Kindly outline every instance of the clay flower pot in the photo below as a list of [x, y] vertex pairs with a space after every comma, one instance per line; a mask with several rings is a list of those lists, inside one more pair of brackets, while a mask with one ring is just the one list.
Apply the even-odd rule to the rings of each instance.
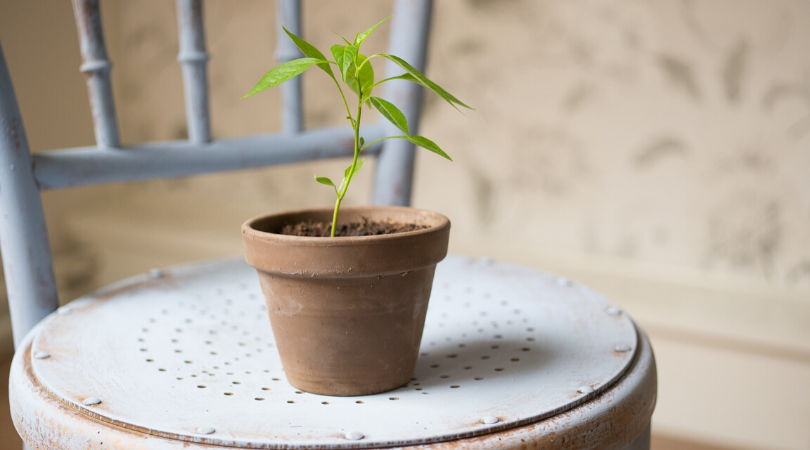
[[249, 220], [241, 226], [247, 262], [257, 270], [277, 346], [287, 379], [293, 386], [311, 393], [341, 396], [364, 395], [395, 389], [409, 382], [415, 369], [436, 264], [446, 256], [449, 236], [450, 222], [445, 216], [427, 211], [401, 207], [375, 207], [341, 207], [339, 223], [355, 222], [362, 218], [374, 221], [392, 221], [428, 225], [427, 229], [386, 235], [355, 237], [301, 237], [277, 234], [284, 225], [309, 220], [331, 222], [332, 208], [301, 210], [261, 216]]

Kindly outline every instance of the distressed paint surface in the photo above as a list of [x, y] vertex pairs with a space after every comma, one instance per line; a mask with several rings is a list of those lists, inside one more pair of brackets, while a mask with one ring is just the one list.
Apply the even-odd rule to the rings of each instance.
[[32, 173], [32, 162], [25, 131], [3, 51], [0, 46], [0, 249], [3, 255], [3, 267], [15, 346], [19, 344], [28, 331], [58, 306], [58, 299], [50, 249], [43, 208], [37, 185]]
[[[236, 428], [258, 424], [260, 436], [251, 440], [255, 448], [274, 448], [332, 443], [353, 447], [380, 446], [380, 433], [396, 433], [398, 428], [406, 427], [413, 412], [425, 427], [445, 430], [440, 442], [423, 448], [559, 448], [563, 447], [621, 449], [640, 436], [633, 449], [644, 448], [644, 436], [655, 401], [655, 366], [645, 337], [634, 344], [638, 351], [610, 356], [623, 360], [622, 368], [630, 371], [617, 383], [593, 384], [597, 391], [587, 396], [576, 394], [576, 386], [587, 384], [588, 370], [598, 371], [600, 355], [582, 358], [571, 352], [554, 358], [552, 348], [582, 339], [581, 333], [608, 323], [629, 327], [633, 343], [637, 334], [626, 316], [605, 313], [610, 303], [582, 287], [559, 282], [557, 278], [512, 266], [454, 257], [440, 265], [423, 345], [424, 356], [410, 387], [375, 396], [341, 398], [296, 394], [272, 362], [271, 347], [255, 353], [254, 314], [266, 321], [258, 300], [251, 302], [255, 274], [241, 262], [225, 262], [167, 270], [158, 277], [143, 277], [116, 284], [53, 315], [28, 336], [23, 350], [17, 354], [12, 371], [12, 410], [18, 430], [34, 448], [57, 444], [59, 448], [112, 448], [174, 448], [179, 445], [197, 448], [193, 443], [237, 443], [243, 437]], [[431, 363], [448, 366], [474, 353], [475, 365], [482, 364], [472, 338], [466, 348], [452, 342], [456, 356], [449, 357], [435, 347], [441, 337], [463, 333], [477, 334], [474, 324], [457, 325], [442, 312], [448, 307], [463, 318], [466, 302], [490, 310], [483, 340], [494, 364], [511, 364], [502, 374], [486, 371], [496, 382], [478, 381], [443, 380]], [[186, 371], [206, 357], [195, 353], [194, 348], [211, 349], [202, 339], [230, 341], [217, 357], [231, 361], [216, 372], [234, 371], [221, 382], [204, 371], [191, 370], [197, 377], [186, 374], [165, 393], [162, 378], [177, 378], [176, 370]], [[487, 413], [500, 418], [499, 425], [468, 424], [453, 428], [454, 415], [436, 423], [430, 405], [421, 404], [427, 396], [434, 402], [456, 404], [460, 414], [479, 420], [483, 412], [468, 411], [476, 399], [448, 397], [470, 397], [470, 391], [480, 401], [493, 402]], [[521, 409], [542, 410], [547, 393], [539, 396], [526, 392], [519, 379], [526, 372], [534, 374], [531, 390], [552, 391], [568, 399], [568, 411], [526, 426], [514, 419]], [[541, 351], [542, 366], [524, 365], [499, 356], [493, 345], [509, 348], [512, 336], [508, 321], [512, 317], [529, 319], [536, 331], [525, 330], [526, 322], [519, 321], [520, 334], [539, 338], [514, 342]], [[534, 304], [556, 303], [579, 316], [579, 324], [559, 324], [571, 332], [557, 342], [542, 331], [555, 329], [553, 316], [540, 317], [519, 299], [530, 293]], [[94, 322], [96, 332], [118, 328], [104, 340], [112, 340], [116, 349], [104, 354], [92, 353], [99, 339], [84, 339], [69, 327]], [[48, 364], [74, 367], [73, 388], [83, 391], [79, 398], [52, 396], [55, 389], [63, 389], [66, 383], [54, 379]], [[347, 430], [335, 430], [324, 442], [317, 429], [328, 423], [330, 429], [353, 419], [362, 425], [365, 440], [348, 442], [341, 437]], [[486, 296], [487, 291], [506, 282], [518, 287], [510, 290], [505, 320], [496, 320], [501, 302]], [[184, 444], [175, 439], [146, 438], [144, 432], [167, 437], [165, 422], [190, 421]], [[236, 373], [245, 362], [260, 359], [263, 352], [272, 373]], [[153, 421], [149, 427], [116, 416], [121, 408], [144, 411]], [[251, 389], [250, 377], [264, 377], [272, 390], [260, 391], [266, 400], [258, 401], [241, 389]], [[573, 370], [559, 372], [560, 384], [551, 389], [544, 370], [557, 371], [560, 360], [567, 360]], [[210, 314], [227, 322], [222, 334], [211, 333], [203, 318]], [[126, 324], [106, 323], [97, 315], [108, 316], [112, 305], [127, 319]], [[192, 396], [209, 396], [208, 414], [191, 406], [194, 400]], [[130, 358], [144, 367], [124, 374], [116, 372]], [[49, 358], [31, 358], [40, 346], [54, 346]], [[228, 279], [221, 292], [211, 286], [198, 295], [189, 287], [214, 285]], [[81, 400], [92, 395], [102, 399], [100, 406], [81, 406]], [[209, 425], [219, 430], [212, 435], [195, 434], [196, 428]], [[168, 324], [167, 336], [162, 336], [160, 324], [170, 318], [183, 325]], [[227, 315], [213, 309], [209, 298], [227, 307]], [[145, 332], [138, 317], [153, 316]], [[127, 303], [139, 303], [145, 315], [127, 307]], [[153, 338], [169, 337], [177, 342], [149, 342]], [[593, 343], [612, 352], [612, 342]], [[408, 439], [428, 441], [418, 431]], [[512, 309], [521, 305], [527, 309], [516, 315]], [[170, 419], [160, 419], [165, 411], [172, 411]], [[239, 313], [252, 304], [256, 311]], [[447, 388], [449, 383], [460, 383], [460, 388]], [[211, 384], [205, 388], [195, 388], [196, 383]], [[246, 347], [239, 345], [239, 340], [252, 342]], [[503, 401], [511, 395], [520, 402]], [[200, 425], [200, 414], [210, 419]], [[186, 307], [178, 309], [177, 302], [187, 302]], [[219, 392], [225, 385], [231, 396]], [[131, 325], [138, 329], [131, 333], [125, 329]], [[482, 436], [458, 439], [465, 434]], [[289, 396], [296, 404], [283, 402]], [[181, 288], [190, 295], [178, 295]]]
[[[32, 354], [51, 356], [31, 361], [34, 375], [45, 388], [60, 401], [98, 419], [163, 436], [195, 441], [197, 427], [211, 426], [220, 431], [207, 437], [209, 442], [237, 446], [266, 446], [347, 445], [342, 434], [360, 429], [367, 438], [352, 445], [368, 447], [440, 441], [504, 430], [555, 415], [606, 391], [629, 367], [638, 344], [633, 322], [623, 314], [610, 314], [612, 303], [584, 287], [528, 269], [452, 256], [439, 265], [414, 380], [408, 386], [379, 395], [339, 398], [302, 393], [285, 382], [255, 273], [240, 260], [163, 271], [158, 278], [146, 276], [126, 281], [76, 301], [46, 321], [32, 344]], [[99, 406], [86, 406], [81, 403], [91, 396], [103, 399]], [[486, 415], [500, 418], [495, 426], [480, 423]]]

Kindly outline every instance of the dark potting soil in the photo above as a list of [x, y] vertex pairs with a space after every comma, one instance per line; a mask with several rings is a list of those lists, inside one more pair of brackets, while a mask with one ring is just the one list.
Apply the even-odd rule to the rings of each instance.
[[[429, 227], [424, 225], [420, 225], [390, 221], [382, 222], [370, 221], [362, 217], [359, 222], [354, 222], [346, 224], [338, 225], [335, 233], [335, 237], [361, 236], [382, 235], [399, 233], [424, 229]], [[303, 221], [294, 225], [288, 224], [283, 227], [280, 234], [285, 235], [312, 237], [329, 237], [331, 232], [331, 222], [323, 222]]]

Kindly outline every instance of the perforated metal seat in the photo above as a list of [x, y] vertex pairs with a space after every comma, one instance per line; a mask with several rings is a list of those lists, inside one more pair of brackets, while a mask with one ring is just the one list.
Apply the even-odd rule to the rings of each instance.
[[38, 448], [205, 448], [209, 445], [248, 448], [367, 448], [408, 446], [494, 448], [561, 448], [600, 449], [646, 448], [655, 395], [655, 367], [648, 342], [625, 314], [597, 293], [569, 281], [517, 266], [452, 256], [438, 266], [419, 362], [412, 383], [392, 392], [360, 397], [327, 397], [300, 392], [286, 382], [275, 347], [255, 271], [239, 259], [186, 266], [135, 277], [78, 300], [50, 315], [27, 337], [14, 360], [11, 381], [11, 404], [17, 427], [24, 439]]
[[[348, 129], [301, 130], [300, 83], [285, 84], [284, 133], [210, 142], [201, 1], [178, 0], [178, 6], [190, 140], [120, 148], [97, 0], [74, 0], [96, 129], [97, 146], [30, 155], [7, 68], [0, 48], [0, 178], [0, 234], [17, 352], [11, 369], [10, 396], [15, 424], [26, 443], [34, 448], [209, 449], [215, 447], [264, 448], [369, 448], [374, 447], [648, 449], [651, 416], [656, 398], [655, 362], [647, 339], [625, 314], [601, 296], [570, 281], [525, 268], [479, 259], [450, 257], [438, 267], [417, 371], [409, 385], [385, 394], [348, 398], [326, 397], [296, 391], [284, 379], [254, 272], [239, 258], [154, 271], [111, 286], [58, 309], [51, 259], [39, 191], [81, 185], [186, 175], [349, 155]], [[399, 140], [366, 151], [378, 158], [374, 201], [378, 204], [409, 204], [414, 147]], [[398, 0], [391, 32], [390, 49], [423, 70], [431, 1]], [[418, 123], [420, 91], [414, 84], [394, 82], [384, 96], [396, 100], [415, 128]], [[301, 30], [298, 1], [279, 1], [279, 20], [294, 32]], [[363, 131], [368, 140], [381, 136], [389, 125], [372, 125]], [[278, 53], [284, 61], [298, 56], [296, 50], [282, 43]]]

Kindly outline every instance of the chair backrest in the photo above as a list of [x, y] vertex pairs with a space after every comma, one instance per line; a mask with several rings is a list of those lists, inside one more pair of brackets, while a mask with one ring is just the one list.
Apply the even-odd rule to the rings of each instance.
[[[189, 140], [141, 144], [121, 147], [110, 79], [111, 65], [107, 57], [98, 0], [73, 0], [83, 62], [80, 69], [86, 76], [95, 129], [96, 146], [50, 151], [31, 155], [4, 55], [0, 46], [0, 240], [15, 346], [33, 326], [59, 306], [40, 192], [44, 190], [107, 183], [182, 176], [275, 165], [307, 160], [349, 156], [354, 152], [350, 128], [327, 128], [303, 131], [300, 78], [282, 85], [282, 132], [211, 141], [206, 68], [207, 59], [202, 14], [202, 0], [177, 0], [179, 37], [179, 61], [182, 65]], [[377, 157], [373, 200], [374, 204], [409, 205], [414, 161], [414, 146], [406, 140], [386, 140], [365, 151]], [[424, 70], [432, 0], [396, 0], [389, 42], [390, 53], [400, 56], [420, 70]], [[387, 84], [383, 96], [398, 105], [414, 128], [418, 126], [422, 91], [416, 84], [398, 80]], [[283, 26], [301, 36], [300, 0], [277, 0], [277, 29]], [[285, 62], [302, 56], [292, 42], [280, 33], [276, 57]], [[362, 133], [367, 141], [396, 132], [392, 124], [380, 123], [365, 126]], [[401, 70], [388, 61], [387, 76], [399, 75]]]

